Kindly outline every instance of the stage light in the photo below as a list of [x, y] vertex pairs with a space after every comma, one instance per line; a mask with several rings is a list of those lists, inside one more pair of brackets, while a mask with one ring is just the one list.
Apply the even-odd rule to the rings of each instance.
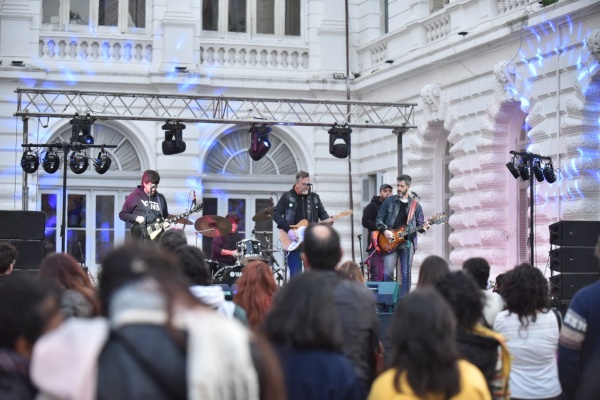
[[92, 119], [86, 118], [74, 118], [69, 122], [72, 126], [72, 131], [71, 142], [76, 143], [80, 143], [90, 145], [94, 144], [94, 139], [91, 133], [91, 128], [94, 122]]
[[523, 159], [518, 167], [518, 169], [519, 173], [523, 181], [527, 181], [530, 177], [530, 171], [529, 167]]
[[546, 163], [544, 168], [543, 169], [543, 174], [545, 178], [548, 183], [554, 183], [556, 180], [556, 175], [551, 161], [550, 161]]
[[539, 159], [534, 159], [532, 167], [531, 165], [531, 170], [533, 174], [538, 182], [543, 182], [544, 180], [544, 176], [541, 165]]
[[258, 161], [264, 157], [268, 152], [271, 147], [271, 144], [269, 140], [269, 134], [272, 130], [270, 126], [264, 125], [257, 125], [253, 124], [249, 130], [251, 134], [251, 145], [248, 151], [249, 155], [254, 161]]
[[80, 152], [72, 152], [69, 158], [69, 166], [72, 172], [76, 174], [82, 174], [87, 170], [89, 163], [88, 157], [84, 154]]
[[329, 139], [329, 150], [330, 154], [337, 158], [346, 158], [350, 155], [351, 145], [351, 140], [350, 136], [352, 129], [346, 125], [342, 127], [335, 125], [327, 132], [330, 134]]
[[520, 177], [519, 172], [515, 164], [515, 157], [513, 157], [511, 161], [506, 164], [506, 166], [511, 173], [515, 179], [518, 179]]
[[98, 158], [93, 160], [94, 169], [98, 174], [102, 174], [106, 173], [109, 169], [112, 163], [112, 161], [107, 152], [103, 149], [98, 153]]
[[52, 174], [56, 172], [59, 168], [60, 164], [60, 159], [57, 154], [52, 152], [52, 148], [51, 147], [46, 153], [42, 160], [42, 166], [45, 172]]
[[182, 153], [186, 150], [186, 143], [182, 139], [182, 132], [186, 127], [183, 123], [173, 122], [168, 121], [161, 127], [165, 132], [165, 139], [162, 143], [162, 150], [164, 155], [172, 155]]
[[32, 173], [36, 172], [39, 166], [39, 158], [37, 154], [29, 148], [28, 150], [24, 151], [21, 161], [21, 166], [24, 172], [28, 173]]

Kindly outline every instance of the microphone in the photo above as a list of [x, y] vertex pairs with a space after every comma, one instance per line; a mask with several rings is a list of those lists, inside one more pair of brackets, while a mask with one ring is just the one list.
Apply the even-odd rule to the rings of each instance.
[[414, 197], [416, 197], [420, 199], [420, 197], [416, 192], [412, 191], [411, 191]]
[[193, 198], [192, 203], [194, 206], [197, 205], [196, 200], [196, 193], [194, 189], [193, 191]]
[[313, 184], [312, 183], [308, 183], [305, 185], [309, 186], [313, 186]]

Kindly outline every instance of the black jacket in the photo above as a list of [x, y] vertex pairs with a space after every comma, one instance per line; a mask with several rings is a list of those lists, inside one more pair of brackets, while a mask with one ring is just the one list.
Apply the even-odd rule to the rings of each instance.
[[363, 209], [362, 226], [370, 232], [378, 230], [375, 220], [376, 220], [377, 215], [382, 203], [380, 196], [373, 196], [370, 203]]
[[[288, 232], [291, 224], [296, 224], [304, 218], [310, 223], [315, 223], [329, 218], [328, 214], [325, 210], [318, 194], [312, 192], [307, 195], [298, 195], [293, 188], [289, 191], [284, 193], [279, 200], [276, 206], [273, 214], [273, 218], [276, 223], [278, 228]], [[303, 214], [304, 206], [306, 206], [306, 215]]]

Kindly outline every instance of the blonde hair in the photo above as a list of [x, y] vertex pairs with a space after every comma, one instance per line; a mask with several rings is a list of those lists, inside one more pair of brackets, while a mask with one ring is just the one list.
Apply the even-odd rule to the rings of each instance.
[[365, 283], [365, 279], [363, 274], [358, 264], [353, 261], [346, 261], [336, 268], [337, 270], [342, 271], [352, 280], [363, 284]]

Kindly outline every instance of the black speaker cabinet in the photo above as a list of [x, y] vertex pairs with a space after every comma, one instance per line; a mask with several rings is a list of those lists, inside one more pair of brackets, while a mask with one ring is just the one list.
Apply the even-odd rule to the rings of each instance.
[[25, 270], [34, 269], [38, 269], [41, 262], [45, 255], [45, 241], [19, 240], [7, 240], [13, 244], [19, 253], [17, 259], [15, 266], [15, 269]]
[[595, 247], [571, 246], [564, 247], [560, 247], [550, 251], [550, 268], [554, 271], [565, 273], [600, 273], [600, 265], [599, 261], [595, 256]]
[[6, 239], [35, 240], [45, 240], [45, 216], [44, 212], [38, 211], [12, 211], [0, 210], [0, 240]]
[[600, 277], [600, 273], [583, 273], [571, 274], [564, 273], [550, 277], [550, 282], [556, 292], [555, 295], [562, 299], [572, 299], [576, 292], [583, 287], [596, 282]]
[[595, 246], [598, 241], [600, 234], [600, 221], [560, 221], [549, 225], [550, 237], [550, 243], [554, 245], [563, 246]]

